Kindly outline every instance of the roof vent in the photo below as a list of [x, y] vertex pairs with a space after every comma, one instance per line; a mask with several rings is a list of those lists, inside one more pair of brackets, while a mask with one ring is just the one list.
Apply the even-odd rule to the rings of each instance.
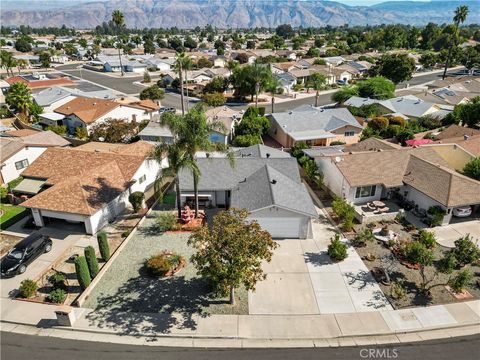
[[271, 154], [270, 153], [266, 153], [266, 158], [270, 158]]
[[294, 112], [290, 110], [289, 112], [288, 110], [288, 114], [290, 114], [290, 115]]
[[466, 134], [463, 136], [464, 140], [467, 140], [471, 137], [470, 136]]
[[206, 155], [207, 159], [208, 158], [210, 157], [210, 153], [207, 152]]
[[275, 185], [277, 182], [277, 180], [273, 179], [272, 181], [271, 179], [271, 184]]

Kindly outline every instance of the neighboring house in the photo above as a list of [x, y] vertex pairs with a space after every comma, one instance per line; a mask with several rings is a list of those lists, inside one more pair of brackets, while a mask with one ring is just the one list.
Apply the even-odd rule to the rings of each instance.
[[207, 122], [216, 121], [221, 122], [225, 127], [225, 131], [215, 132], [210, 135], [210, 141], [217, 142], [227, 144], [233, 139], [235, 125], [240, 122], [242, 117], [242, 113], [226, 106], [221, 106], [206, 110], [205, 114], [207, 118]]
[[453, 124], [438, 134], [434, 136], [435, 143], [440, 144], [456, 144], [460, 146], [471, 154], [476, 157], [480, 156], [480, 130], [460, 126]]
[[62, 147], [70, 145], [68, 141], [51, 131], [46, 132], [30, 130], [26, 129], [6, 132], [1, 134], [0, 141], [0, 155], [1, 160], [0, 171], [0, 178], [1, 184], [7, 183], [19, 177], [26, 168], [31, 164], [44, 152], [49, 148], [54, 147]]
[[[197, 163], [202, 174], [198, 182], [199, 202], [203, 205], [224, 208], [243, 208], [249, 211], [249, 219], [256, 221], [275, 238], [308, 238], [312, 236], [312, 229], [311, 220], [318, 217], [311, 199], [300, 177], [296, 160], [284, 152], [261, 145], [254, 146], [242, 149], [236, 153], [234, 166], [230, 166], [230, 160], [224, 157], [197, 158]], [[191, 172], [186, 170], [180, 172], [179, 176], [182, 204], [193, 201], [193, 178]]]
[[160, 125], [160, 121], [158, 119], [154, 119], [149, 122], [146, 127], [139, 132], [138, 135], [140, 139], [145, 141], [152, 142], [164, 142], [170, 144], [174, 142], [173, 135], [168, 127]]
[[280, 74], [284, 72], [290, 72], [295, 69], [301, 69], [301, 65], [300, 67], [296, 62], [292, 61], [291, 62], [275, 63], [270, 64], [271, 70], [273, 74]]
[[476, 210], [480, 203], [480, 182], [462, 175], [457, 170], [473, 157], [458, 146], [442, 146], [429, 145], [416, 148], [406, 148], [343, 154], [336, 154], [316, 157], [316, 163], [324, 177], [324, 182], [331, 192], [355, 204], [363, 204], [370, 201], [392, 198], [393, 194], [397, 193], [413, 203], [420, 209], [428, 210], [431, 206], [439, 206], [447, 212], [441, 224], [448, 224], [451, 220], [453, 208], [469, 205]]
[[327, 67], [315, 65], [308, 68], [302, 69], [294, 69], [289, 72], [291, 75], [295, 77], [297, 83], [306, 84], [311, 76], [316, 73], [323, 74], [326, 78], [326, 84], [334, 84], [336, 81], [336, 77]]
[[295, 51], [287, 50], [278, 50], [275, 52], [277, 56], [287, 58], [288, 60], [295, 61], [297, 58], [296, 52]]
[[218, 77], [221, 76], [227, 78], [229, 78], [231, 74], [231, 72], [230, 70], [226, 68], [221, 67], [219, 68], [213, 68], [209, 69], [207, 68], [203, 70], [206, 75], [211, 77], [212, 78]]
[[128, 122], [133, 121], [139, 122], [143, 120], [150, 120], [150, 113], [136, 105], [124, 104], [110, 100], [91, 98], [85, 98], [79, 97], [53, 110], [55, 113], [63, 115], [65, 117], [57, 123], [63, 125], [67, 126], [69, 133], [74, 133], [77, 127], [83, 127], [89, 132], [94, 125], [101, 123], [108, 119], [120, 119]]
[[30, 89], [45, 88], [55, 86], [72, 86], [76, 84], [67, 77], [61, 76], [55, 76], [48, 74], [26, 74], [12, 77], [5, 79], [7, 83], [11, 85], [16, 82], [22, 82], [26, 84]]
[[39, 56], [37, 55], [33, 55], [23, 54], [21, 55], [13, 55], [13, 58], [16, 60], [22, 60], [26, 62], [27, 62], [28, 66], [31, 67], [35, 66], [39, 66], [40, 64]]
[[224, 68], [226, 64], [226, 58], [223, 56], [212, 56], [211, 59], [213, 62], [214, 69], [215, 68]]
[[334, 66], [338, 66], [345, 62], [345, 60], [343, 57], [339, 56], [334, 56], [332, 57], [324, 57], [323, 60], [328, 64], [326, 65]]
[[160, 108], [159, 104], [149, 99], [144, 99], [146, 100], [142, 100], [133, 102], [127, 104], [128, 107], [136, 108], [144, 111], [142, 118], [142, 120], [150, 120], [154, 119], [155, 116], [158, 115], [158, 111]]
[[147, 68], [147, 64], [140, 62], [136, 60], [131, 61], [130, 59], [125, 56], [121, 56], [121, 65], [118, 56], [113, 56], [99, 55], [90, 63], [94, 65], [102, 65], [105, 72], [120, 72], [122, 68], [126, 72], [132, 72], [141, 73], [145, 72]]
[[24, 180], [13, 190], [18, 194], [25, 193], [32, 196], [21, 205], [31, 209], [34, 221], [37, 226], [44, 226], [53, 220], [60, 220], [82, 224], [87, 234], [94, 234], [120, 214], [129, 206], [128, 198], [131, 193], [137, 191], [146, 192], [146, 198], [151, 197], [153, 184], [161, 171], [159, 164], [153, 159], [149, 158], [153, 145], [141, 141], [131, 144], [118, 144], [90, 143], [71, 149], [50, 148], [46, 151], [22, 173]]
[[269, 132], [270, 136], [284, 147], [290, 148], [298, 142], [302, 141], [312, 146], [328, 146], [333, 142], [342, 142], [348, 144], [352, 144], [358, 142], [363, 128], [352, 114], [345, 108], [326, 109], [318, 108], [311, 108], [271, 114], [269, 117], [271, 125]]
[[290, 94], [290, 93], [297, 82], [297, 81], [296, 77], [291, 74], [287, 72], [283, 72], [283, 73], [273, 75], [278, 79], [278, 80], [285, 93]]
[[147, 60], [146, 60], [145, 64], [147, 65], [148, 69], [153, 68], [154, 68], [159, 71], [163, 72], [167, 72], [172, 70], [172, 67], [175, 61], [174, 59], [166, 59], [152, 58]]
[[364, 105], [374, 104], [375, 103], [379, 105], [380, 109], [384, 114], [391, 113], [396, 113], [401, 114], [411, 119], [417, 119], [427, 115], [438, 118], [443, 118], [454, 109], [452, 106], [442, 105], [424, 101], [412, 95], [407, 95], [409, 96], [398, 97], [385, 100], [379, 100], [354, 96], [344, 102], [344, 106], [351, 106], [359, 108]]
[[44, 110], [43, 113], [51, 113], [55, 109], [68, 102], [76, 98], [76, 95], [74, 95], [68, 90], [59, 86], [50, 87], [32, 95], [33, 99], [37, 105], [42, 106]]

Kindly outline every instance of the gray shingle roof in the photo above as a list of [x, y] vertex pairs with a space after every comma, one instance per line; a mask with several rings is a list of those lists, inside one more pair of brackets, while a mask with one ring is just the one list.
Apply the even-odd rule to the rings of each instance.
[[305, 140], [310, 138], [327, 137], [335, 136], [330, 132], [343, 126], [350, 125], [359, 128], [363, 128], [347, 108], [321, 109], [312, 108], [303, 110], [270, 114], [271, 121], [275, 122], [288, 134], [295, 140]]
[[239, 157], [243, 157], [250, 156], [248, 157], [268, 158], [266, 157], [275, 158], [290, 158], [291, 156], [289, 153], [276, 149], [260, 144], [255, 145], [239, 149], [239, 150], [235, 151], [235, 156]]
[[60, 87], [51, 87], [41, 91], [38, 93], [32, 95], [32, 96], [37, 104], [43, 107], [51, 105], [55, 102], [67, 97], [71, 95], [70, 92]]
[[251, 175], [243, 182], [239, 183], [237, 188], [232, 191], [231, 204], [232, 207], [243, 208], [253, 211], [275, 205], [287, 209], [302, 213], [309, 216], [316, 217], [317, 215], [315, 209], [308, 193], [304, 185], [293, 180], [268, 165], [265, 165]]

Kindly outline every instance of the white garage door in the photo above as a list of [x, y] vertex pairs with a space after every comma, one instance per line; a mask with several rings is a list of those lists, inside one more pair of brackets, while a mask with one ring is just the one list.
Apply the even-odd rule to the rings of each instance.
[[266, 218], [263, 217], [259, 218], [251, 218], [258, 222], [262, 228], [266, 230], [271, 234], [273, 238], [299, 238], [301, 230], [302, 222], [302, 218]]

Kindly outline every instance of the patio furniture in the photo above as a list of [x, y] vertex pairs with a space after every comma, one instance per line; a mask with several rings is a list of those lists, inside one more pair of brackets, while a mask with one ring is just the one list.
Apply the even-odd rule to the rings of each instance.
[[380, 213], [386, 213], [390, 210], [389, 209], [388, 207], [381, 207], [383, 208], [379, 208], [376, 210]]
[[381, 201], [377, 201], [379, 200], [371, 202], [373, 203], [373, 205], [377, 208], [381, 208], [385, 207], [385, 203]]
[[373, 202], [369, 202], [368, 204], [367, 202], [367, 208], [372, 211], [374, 211], [378, 208], [377, 207]]

